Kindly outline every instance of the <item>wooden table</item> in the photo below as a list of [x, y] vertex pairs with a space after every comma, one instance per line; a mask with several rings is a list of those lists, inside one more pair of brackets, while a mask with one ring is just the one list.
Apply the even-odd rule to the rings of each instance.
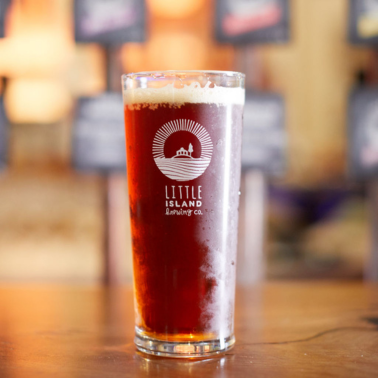
[[133, 343], [133, 301], [131, 288], [106, 289], [98, 287], [34, 286], [13, 286], [1, 285], [0, 290], [0, 378], [68, 377], [72, 378], [85, 377], [197, 377], [378, 377], [378, 285], [365, 285], [358, 283], [299, 283], [271, 283], [258, 287], [237, 289], [236, 330], [237, 343], [234, 349], [222, 356], [206, 360], [177, 360], [145, 356], [135, 350]]

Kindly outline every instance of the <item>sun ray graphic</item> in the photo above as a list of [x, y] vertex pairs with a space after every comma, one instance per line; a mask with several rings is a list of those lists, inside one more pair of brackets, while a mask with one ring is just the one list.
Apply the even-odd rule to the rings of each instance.
[[[156, 132], [152, 147], [153, 156], [156, 164], [160, 171], [166, 176], [173, 180], [180, 181], [189, 181], [197, 178], [203, 174], [210, 163], [213, 151], [213, 145], [210, 136], [205, 128], [201, 125], [193, 120], [182, 119], [178, 119], [166, 123]], [[174, 158], [166, 158], [164, 154], [164, 146], [168, 137], [178, 131], [188, 131], [197, 137], [201, 145], [201, 154], [200, 158], [194, 159], [189, 156], [189, 152], [182, 148]], [[188, 159], [177, 159], [176, 156], [183, 157], [188, 157]]]

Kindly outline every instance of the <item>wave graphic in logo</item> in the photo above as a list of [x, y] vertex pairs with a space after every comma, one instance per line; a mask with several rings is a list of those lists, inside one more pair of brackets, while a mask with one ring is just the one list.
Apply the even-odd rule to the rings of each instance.
[[162, 173], [168, 177], [173, 180], [180, 181], [187, 181], [192, 180], [202, 175], [210, 163], [210, 159], [197, 159], [182, 161], [184, 160], [173, 159], [157, 158], [154, 159], [156, 164]]
[[[213, 149], [213, 145], [209, 135], [205, 128], [200, 124], [190, 120], [180, 119], [165, 124], [157, 131], [153, 143], [153, 154], [155, 163], [161, 172], [167, 177], [173, 180], [180, 181], [187, 181], [195, 179], [202, 175], [210, 163]], [[197, 137], [201, 145], [201, 156], [198, 158], [191, 157], [194, 151], [193, 146], [190, 142], [187, 150], [182, 146], [178, 149], [173, 157], [165, 157], [164, 152], [164, 146], [166, 141], [169, 136], [178, 131], [188, 131]]]

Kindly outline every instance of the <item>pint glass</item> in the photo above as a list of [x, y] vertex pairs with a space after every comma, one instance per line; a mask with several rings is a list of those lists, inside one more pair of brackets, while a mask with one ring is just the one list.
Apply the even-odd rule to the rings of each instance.
[[149, 354], [176, 357], [204, 357], [226, 351], [234, 345], [234, 311], [236, 252], [240, 174], [242, 118], [244, 101], [244, 75], [236, 72], [171, 71], [134, 73], [122, 76], [126, 138], [127, 165], [133, 256], [136, 327], [135, 343], [138, 349]]

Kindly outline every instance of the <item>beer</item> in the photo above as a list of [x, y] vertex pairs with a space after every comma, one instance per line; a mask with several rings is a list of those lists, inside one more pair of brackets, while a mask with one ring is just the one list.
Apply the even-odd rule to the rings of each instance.
[[173, 350], [164, 347], [164, 342], [174, 342], [182, 346], [174, 348], [173, 353], [196, 354], [193, 345], [208, 345], [202, 351], [213, 351], [207, 342], [218, 343], [217, 351], [233, 345], [233, 322], [237, 231], [240, 173], [241, 134], [244, 91], [240, 88], [202, 87], [195, 85], [179, 88], [169, 85], [161, 88], [146, 89], [142, 88], [134, 89], [124, 95], [127, 163], [133, 252], [137, 345], [146, 352], [146, 340], [161, 342], [159, 352]]

